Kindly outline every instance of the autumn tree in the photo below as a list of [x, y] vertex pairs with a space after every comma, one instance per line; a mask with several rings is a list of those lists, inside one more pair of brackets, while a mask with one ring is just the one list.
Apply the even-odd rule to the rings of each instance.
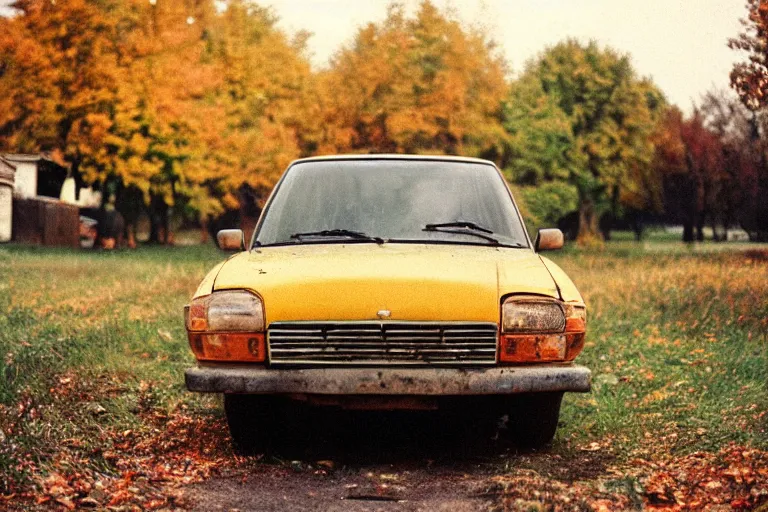
[[723, 147], [720, 137], [706, 126], [704, 117], [699, 109], [695, 109], [690, 119], [685, 119], [681, 111], [674, 107], [668, 112], [662, 129], [657, 138], [657, 150], [656, 165], [664, 176], [667, 213], [670, 219], [684, 223], [683, 241], [703, 240], [703, 228], [707, 219], [711, 220], [713, 227], [721, 212], [727, 208], [728, 199], [722, 195], [723, 183], [726, 179]]
[[736, 90], [745, 105], [752, 110], [756, 110], [768, 104], [768, 3], [764, 0], [747, 0], [747, 17], [741, 22], [745, 30], [737, 37], [729, 40], [729, 47], [733, 49], [747, 54], [747, 62], [742, 62], [735, 64], [730, 75], [732, 87]]
[[132, 138], [117, 137], [118, 142], [127, 140], [120, 151], [129, 150], [120, 160], [124, 163], [136, 157], [136, 165], [131, 169], [118, 162], [125, 183], [134, 179], [160, 217], [157, 221], [167, 227], [169, 208], [191, 210], [204, 219], [263, 200], [287, 164], [299, 155], [298, 137], [301, 130], [310, 72], [301, 41], [292, 43], [274, 26], [276, 19], [265, 9], [238, 1], [229, 2], [223, 12], [215, 13], [212, 3], [202, 1], [193, 8], [178, 0], [162, 0], [149, 7], [151, 14], [138, 33], [144, 39], [143, 55], [134, 62], [121, 106], [123, 123], [116, 123], [115, 129], [125, 128]]
[[224, 114], [220, 119], [208, 119], [215, 129], [207, 139], [210, 152], [220, 169], [229, 169], [222, 184], [225, 191], [223, 204], [230, 207], [237, 204], [236, 192], [247, 189], [263, 200], [290, 161], [300, 156], [302, 142], [311, 121], [307, 120], [314, 90], [314, 85], [305, 49], [306, 38], [302, 34], [292, 41], [275, 27], [276, 19], [268, 10], [237, 0], [229, 3], [211, 36], [214, 58], [220, 63], [223, 82], [210, 100], [222, 109]]
[[[13, 4], [20, 14], [5, 22], [14, 35], [14, 40], [3, 41], [4, 69], [0, 76], [0, 88], [7, 91], [15, 106], [4, 111], [2, 147], [16, 151], [53, 151], [54, 155], [71, 166], [73, 174], [82, 182], [95, 184], [104, 190], [105, 201], [116, 189], [137, 190], [147, 203], [168, 182], [162, 175], [168, 168], [156, 152], [158, 138], [172, 145], [166, 134], [159, 135], [158, 124], [151, 122], [162, 117], [142, 92], [174, 76], [170, 73], [152, 81], [136, 62], [145, 62], [164, 51], [147, 28], [156, 21], [150, 14], [151, 4], [116, 0], [93, 2], [82, 0], [62, 0], [58, 2], [20, 0]], [[24, 76], [25, 62], [31, 62], [37, 69]]]
[[99, 185], [108, 195], [118, 194], [118, 206], [132, 224], [142, 209], [148, 212], [152, 225], [151, 240], [168, 241], [170, 216], [186, 212], [206, 218], [240, 206], [247, 191], [260, 201], [290, 160], [299, 156], [301, 135], [306, 132], [304, 111], [311, 99], [311, 76], [303, 45], [306, 37], [291, 41], [274, 26], [276, 21], [267, 9], [234, 0], [220, 13], [209, 0], [191, 3], [180, 0], [139, 1], [135, 0], [61, 0], [56, 3], [38, 0], [20, 0], [14, 5], [20, 13], [10, 20], [1, 20], [4, 30], [0, 36], [1, 145], [4, 150], [21, 151], [54, 150], [59, 159], [70, 164], [80, 182]]
[[768, 238], [768, 204], [764, 199], [768, 193], [764, 177], [760, 173], [764, 168], [767, 141], [765, 135], [768, 128], [768, 112], [762, 110], [757, 112], [748, 110], [734, 95], [715, 90], [709, 92], [703, 97], [700, 107], [706, 125], [719, 139], [723, 153], [722, 161], [724, 166], [722, 184], [716, 210], [726, 227], [737, 223], [748, 232], [752, 240]]
[[466, 29], [457, 21], [442, 13], [430, 1], [424, 1], [413, 18], [407, 17], [400, 5], [392, 5], [385, 20], [379, 24], [370, 24], [358, 31], [353, 43], [341, 49], [332, 61], [330, 69], [319, 76], [320, 100], [324, 122], [317, 136], [317, 152], [324, 153], [349, 151], [370, 152], [440, 153], [478, 155], [493, 152], [503, 134], [499, 121], [499, 107], [506, 90], [505, 65], [489, 40], [480, 32]]
[[62, 115], [57, 110], [59, 91], [55, 85], [57, 74], [45, 49], [38, 41], [29, 37], [27, 28], [7, 18], [0, 17], [0, 149], [28, 152], [42, 148], [48, 150], [59, 147], [62, 138], [57, 127]]
[[3, 28], [0, 40], [0, 144], [3, 148], [24, 151], [54, 151], [58, 160], [66, 160], [77, 171], [81, 163], [100, 150], [92, 144], [88, 132], [108, 128], [110, 113], [117, 102], [117, 89], [120, 82], [119, 60], [125, 49], [116, 18], [111, 13], [120, 8], [114, 1], [90, 2], [83, 0], [62, 0], [58, 2], [39, 0], [18, 0], [11, 6], [19, 11], [19, 15], [2, 21]]
[[[764, 0], [746, 0], [747, 16], [742, 22], [745, 31], [729, 41], [729, 47], [741, 53], [746, 53], [747, 61], [735, 64], [730, 75], [732, 86], [739, 95], [743, 103], [752, 113], [750, 120], [749, 143], [756, 151], [753, 161], [755, 168], [755, 180], [752, 188], [755, 196], [765, 198], [768, 193], [768, 157], [766, 157], [766, 134], [763, 109], [768, 105], [768, 3]], [[745, 213], [744, 224], [753, 237], [768, 238], [768, 203], [763, 199]]]
[[598, 221], [601, 211], [616, 209], [622, 198], [652, 185], [654, 148], [651, 137], [665, 106], [663, 95], [649, 80], [638, 78], [627, 56], [600, 47], [594, 42], [585, 45], [570, 39], [548, 49], [530, 64], [513, 84], [504, 108], [504, 126], [510, 137], [506, 167], [515, 180], [525, 184], [562, 183], [561, 188], [575, 190], [578, 197], [579, 226], [578, 239], [582, 244], [602, 239]]
[[121, 21], [129, 39], [131, 55], [124, 62], [124, 78], [118, 91], [119, 101], [113, 113], [112, 123], [104, 138], [104, 147], [109, 155], [110, 164], [105, 169], [86, 176], [88, 181], [115, 182], [124, 199], [121, 203], [123, 212], [132, 217], [137, 217], [136, 204], [143, 204], [150, 221], [150, 242], [172, 242], [170, 219], [175, 209], [177, 213], [187, 207], [203, 213], [215, 199], [198, 184], [214, 171], [204, 165], [206, 152], [202, 137], [204, 124], [200, 117], [221, 115], [205, 104], [205, 98], [220, 82], [220, 73], [210, 58], [207, 46], [207, 34], [215, 20], [215, 10], [210, 2], [199, 2], [191, 5], [179, 0], [163, 0], [156, 2], [127, 3]]
[[502, 164], [509, 180], [517, 185], [519, 192], [538, 226], [554, 226], [559, 220], [578, 208], [578, 194], [575, 186], [568, 180], [575, 171], [569, 154], [574, 144], [572, 128], [566, 113], [558, 106], [557, 98], [544, 92], [541, 81], [529, 79], [513, 81], [508, 98], [502, 104], [503, 126], [509, 135], [505, 138], [505, 150]]

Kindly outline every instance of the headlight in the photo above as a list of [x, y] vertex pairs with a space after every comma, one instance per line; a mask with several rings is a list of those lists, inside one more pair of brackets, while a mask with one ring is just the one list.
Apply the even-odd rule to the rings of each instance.
[[566, 331], [571, 332], [584, 332], [586, 328], [587, 316], [586, 307], [584, 304], [574, 303], [566, 303], [565, 307], [566, 319]]
[[563, 303], [555, 299], [533, 296], [512, 296], [502, 304], [502, 331], [499, 341], [499, 359], [500, 363], [519, 364], [571, 361], [580, 353], [584, 345], [586, 322], [586, 309], [583, 303], [577, 302]]
[[201, 361], [224, 362], [264, 362], [266, 357], [264, 330], [265, 326], [263, 304], [259, 297], [245, 290], [215, 292], [210, 295], [194, 299], [189, 306], [185, 306], [185, 320], [190, 346], [197, 359]]
[[192, 300], [186, 312], [186, 326], [188, 331], [197, 332], [264, 332], [264, 315], [262, 302], [259, 297], [245, 290], [215, 292], [210, 295]]
[[502, 331], [510, 333], [547, 333], [564, 332], [566, 319], [564, 308], [560, 303], [550, 299], [531, 297], [512, 297], [504, 302], [502, 309]]

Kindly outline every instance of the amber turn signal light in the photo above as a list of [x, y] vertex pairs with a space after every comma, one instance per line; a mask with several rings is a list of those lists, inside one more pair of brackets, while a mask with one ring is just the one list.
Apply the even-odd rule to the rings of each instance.
[[526, 363], [571, 361], [582, 351], [584, 343], [584, 333], [563, 333], [565, 334], [542, 335], [502, 335], [498, 361], [505, 363]]
[[546, 362], [568, 362], [574, 360], [582, 350], [584, 346], [586, 326], [586, 308], [581, 304], [569, 304], [565, 305], [566, 318], [564, 324], [560, 324], [562, 332], [542, 334], [502, 333], [500, 337], [499, 356], [499, 362], [515, 364]]
[[584, 347], [586, 326], [586, 310], [583, 308], [571, 308], [571, 314], [566, 320], [566, 334], [567, 340], [566, 357], [566, 361], [572, 361], [580, 354]]
[[230, 362], [263, 362], [266, 358], [265, 339], [263, 333], [204, 333], [188, 332], [190, 346], [196, 358], [201, 361]]

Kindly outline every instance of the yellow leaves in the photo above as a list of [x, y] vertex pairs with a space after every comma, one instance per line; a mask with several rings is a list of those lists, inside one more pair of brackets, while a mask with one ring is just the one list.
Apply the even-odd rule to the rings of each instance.
[[345, 151], [366, 150], [400, 152], [466, 152], [466, 148], [478, 150], [489, 147], [502, 131], [493, 129], [500, 124], [494, 116], [506, 91], [504, 64], [494, 54], [491, 45], [479, 34], [464, 31], [459, 23], [442, 14], [429, 2], [424, 2], [414, 19], [406, 19], [401, 9], [393, 8], [382, 24], [370, 24], [359, 31], [354, 44], [343, 49], [334, 59], [330, 70], [319, 77], [319, 93], [327, 126], [318, 128], [319, 147]]
[[149, 150], [150, 142], [148, 138], [144, 137], [138, 133], [134, 133], [130, 138], [127, 145], [127, 150], [139, 155], [143, 155]]
[[114, 160], [114, 172], [122, 178], [125, 186], [134, 186], [146, 195], [150, 192], [150, 181], [152, 177], [160, 173], [162, 166], [159, 162], [145, 159], [137, 155], [133, 155], [126, 158]]
[[229, 209], [235, 209], [239, 206], [239, 202], [237, 198], [231, 193], [226, 193], [223, 198], [222, 201], [225, 207]]
[[666, 400], [674, 395], [674, 393], [668, 390], [666, 386], [665, 387], [654, 391], [644, 397], [641, 402], [642, 405], [648, 405], [653, 403], [660, 402]]

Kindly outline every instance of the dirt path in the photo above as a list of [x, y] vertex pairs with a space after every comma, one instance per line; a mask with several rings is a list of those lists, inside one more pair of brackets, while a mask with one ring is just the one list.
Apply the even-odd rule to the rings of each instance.
[[372, 466], [353, 470], [345, 470], [327, 474], [315, 474], [311, 472], [278, 471], [270, 474], [258, 473], [236, 477], [215, 479], [188, 489], [187, 498], [195, 510], [270, 510], [293, 511], [315, 510], [322, 511], [364, 511], [383, 510], [430, 511], [434, 510], [453, 511], [470, 511], [487, 510], [492, 503], [483, 493], [482, 484], [484, 479], [480, 476], [453, 471], [435, 471], [423, 468], [392, 472], [397, 469], [390, 466]]
[[474, 511], [491, 509], [499, 505], [499, 486], [492, 480], [500, 474], [519, 474], [546, 475], [546, 479], [554, 478], [557, 483], [592, 477], [605, 471], [605, 461], [593, 455], [564, 456], [562, 446], [541, 452], [516, 453], [515, 448], [484, 437], [483, 430], [468, 424], [445, 423], [435, 413], [359, 413], [333, 425], [318, 421], [312, 438], [303, 447], [288, 447], [289, 455], [280, 453], [185, 489], [185, 502], [195, 510], [365, 511], [416, 510]]

